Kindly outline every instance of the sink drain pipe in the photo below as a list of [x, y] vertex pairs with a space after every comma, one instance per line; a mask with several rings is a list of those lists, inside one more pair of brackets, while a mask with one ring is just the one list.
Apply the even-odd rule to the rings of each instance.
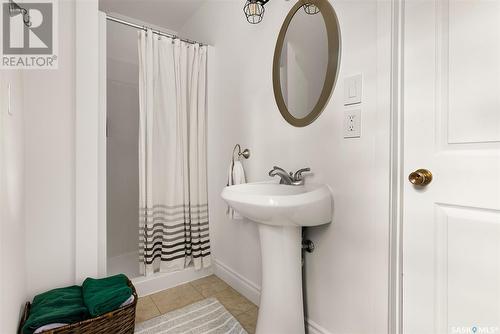
[[310, 240], [305, 238], [305, 227], [303, 227], [302, 230], [302, 260], [302, 289], [303, 299], [304, 321], [304, 325], [305, 333], [308, 333], [307, 320], [306, 322], [307, 306], [307, 295], [306, 286], [305, 257], [306, 251], [307, 253], [311, 253], [314, 251], [315, 247], [314, 243]]

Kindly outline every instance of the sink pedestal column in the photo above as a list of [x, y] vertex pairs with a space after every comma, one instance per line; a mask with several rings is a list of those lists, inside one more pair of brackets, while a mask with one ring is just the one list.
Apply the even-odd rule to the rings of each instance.
[[302, 233], [300, 226], [282, 226], [258, 224], [260, 238], [262, 261], [262, 285], [256, 334], [305, 334], [303, 302], [302, 281], [301, 246]]

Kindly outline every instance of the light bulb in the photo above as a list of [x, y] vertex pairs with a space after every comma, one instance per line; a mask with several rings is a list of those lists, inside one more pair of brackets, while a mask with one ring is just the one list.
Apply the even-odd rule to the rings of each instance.
[[250, 3], [249, 6], [249, 14], [252, 15], [259, 15], [257, 14], [258, 12], [258, 5], [255, 3]]

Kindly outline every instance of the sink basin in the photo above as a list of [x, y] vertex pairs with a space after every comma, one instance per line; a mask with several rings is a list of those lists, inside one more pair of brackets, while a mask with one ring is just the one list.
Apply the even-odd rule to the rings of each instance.
[[262, 283], [256, 334], [305, 334], [302, 285], [302, 227], [315, 226], [332, 222], [333, 212], [333, 197], [329, 186], [317, 184], [308, 184], [300, 186], [285, 185], [272, 182], [260, 182], [225, 187], [221, 196], [230, 206], [242, 216], [258, 224], [262, 263]]
[[258, 182], [225, 187], [221, 196], [228, 204], [241, 215], [255, 222], [271, 225], [315, 226], [331, 222], [333, 206], [331, 190], [327, 185], [313, 184], [298, 186], [285, 185], [277, 183], [265, 182]]

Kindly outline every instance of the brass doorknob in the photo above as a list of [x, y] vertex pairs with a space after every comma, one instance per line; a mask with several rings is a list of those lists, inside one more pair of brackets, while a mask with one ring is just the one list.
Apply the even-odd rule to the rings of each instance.
[[425, 169], [419, 169], [409, 174], [408, 180], [414, 185], [421, 186], [425, 186], [432, 182], [433, 177], [431, 172], [429, 170]]

